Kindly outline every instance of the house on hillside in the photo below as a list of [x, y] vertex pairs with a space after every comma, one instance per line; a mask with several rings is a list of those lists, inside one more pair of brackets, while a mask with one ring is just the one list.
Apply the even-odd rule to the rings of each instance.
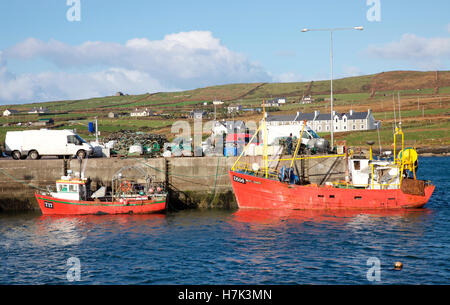
[[29, 114], [45, 114], [49, 113], [49, 109], [44, 107], [35, 107], [28, 111]]
[[360, 131], [367, 130], [375, 130], [381, 123], [375, 121], [371, 110], [370, 109], [366, 112], [356, 112], [352, 110], [348, 112], [344, 113], [333, 112], [333, 116], [329, 113], [322, 114], [320, 111], [316, 111], [309, 113], [303, 113], [299, 112], [289, 115], [271, 115], [266, 112], [266, 122], [269, 132], [272, 132], [272, 137], [269, 133], [269, 139], [274, 139], [277, 137], [289, 136], [290, 133], [294, 134], [298, 134], [300, 131], [304, 121], [306, 120], [309, 127], [316, 132], [331, 132], [331, 117], [333, 117], [333, 126], [334, 132]]
[[242, 110], [242, 106], [240, 105], [230, 105], [232, 106], [228, 106], [227, 109], [228, 114], [234, 113], [238, 112]]
[[143, 109], [140, 109], [136, 108], [135, 111], [131, 112], [130, 115], [132, 117], [147, 117], [153, 115], [153, 113], [152, 111], [147, 109], [148, 108]]
[[244, 121], [215, 121], [212, 129], [212, 133], [213, 135], [217, 135], [235, 133], [246, 133], [246, 125]]
[[302, 104], [310, 104], [315, 101], [314, 100], [314, 99], [309, 95], [305, 96], [303, 96], [300, 102]]
[[113, 112], [109, 112], [108, 114], [108, 118], [118, 118], [118, 114]]
[[14, 115], [19, 113], [19, 111], [12, 109], [7, 109], [3, 111], [3, 116], [9, 116]]
[[265, 100], [261, 105], [261, 107], [280, 107], [280, 105], [278, 101], [279, 100]]
[[189, 112], [189, 118], [198, 119], [202, 119], [206, 117], [207, 116], [207, 112], [203, 110], [193, 110]]
[[213, 103], [213, 105], [220, 105], [224, 104], [224, 102], [220, 100], [215, 100], [211, 103]]

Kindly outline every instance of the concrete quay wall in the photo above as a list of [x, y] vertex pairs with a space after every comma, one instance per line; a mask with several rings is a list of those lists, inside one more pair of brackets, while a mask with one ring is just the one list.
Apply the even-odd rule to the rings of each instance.
[[[123, 167], [138, 165], [144, 169], [158, 181], [165, 181], [169, 183], [171, 191], [171, 201], [179, 209], [187, 207], [221, 207], [229, 208], [235, 205], [228, 171], [235, 162], [236, 157], [184, 157], [180, 158], [156, 158], [152, 159], [134, 158], [102, 158], [88, 159], [85, 169], [85, 176], [91, 178], [93, 182], [93, 187], [104, 185], [110, 186], [113, 175]], [[20, 160], [2, 159], [0, 163], [0, 211], [16, 211], [39, 210], [33, 193], [39, 188], [44, 189], [49, 185], [54, 185], [56, 180], [63, 175], [65, 161], [56, 159], [26, 160]], [[321, 183], [325, 176], [328, 180], [343, 179], [345, 168], [343, 160], [334, 158], [326, 158], [324, 159], [311, 159], [303, 161], [296, 161], [297, 168], [304, 173], [307, 178], [313, 183]], [[258, 163], [262, 166], [262, 157], [244, 157], [241, 161], [249, 164]], [[80, 172], [80, 162], [76, 160], [71, 160], [68, 168], [75, 172]], [[81, 168], [85, 167], [83, 161]], [[278, 168], [284, 165], [280, 163]]]

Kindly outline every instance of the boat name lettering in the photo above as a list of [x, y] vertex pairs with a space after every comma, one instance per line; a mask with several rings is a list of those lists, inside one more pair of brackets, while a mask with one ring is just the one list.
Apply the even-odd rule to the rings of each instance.
[[44, 201], [44, 205], [46, 209], [47, 208], [53, 209], [53, 203], [52, 202]]
[[246, 183], [245, 179], [237, 176], [233, 176], [233, 180], [236, 182], [244, 184]]

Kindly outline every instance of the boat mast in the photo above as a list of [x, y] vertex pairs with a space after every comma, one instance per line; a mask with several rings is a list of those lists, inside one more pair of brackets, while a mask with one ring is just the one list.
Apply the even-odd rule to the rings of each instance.
[[268, 168], [267, 149], [267, 144], [268, 140], [267, 137], [268, 135], [266, 123], [265, 105], [265, 101], [263, 101], [263, 129], [264, 127], [263, 134], [263, 165], [265, 172], [265, 176], [266, 180], [268, 177]]
[[293, 156], [291, 161], [290, 168], [292, 168], [293, 164], [299, 150], [300, 144], [301, 146], [301, 141], [305, 126], [307, 121], [305, 119], [303, 122], [302, 130], [301, 128], [300, 136], [297, 142], [297, 145]]

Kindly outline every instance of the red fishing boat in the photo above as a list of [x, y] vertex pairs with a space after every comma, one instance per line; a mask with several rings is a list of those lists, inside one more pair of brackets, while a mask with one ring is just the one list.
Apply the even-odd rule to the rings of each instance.
[[[306, 156], [296, 157], [302, 140], [303, 126], [293, 158], [275, 160], [276, 165], [287, 161], [291, 164], [280, 169], [278, 165], [270, 167], [266, 152], [262, 156], [263, 165], [259, 163], [247, 164], [239, 161], [246, 151], [244, 150], [229, 172], [233, 189], [239, 208], [320, 210], [325, 209], [390, 209], [419, 208], [424, 206], [429, 200], [435, 188], [430, 182], [416, 179], [418, 160], [417, 152], [412, 148], [404, 148], [404, 134], [399, 127], [394, 135], [394, 149], [393, 158], [374, 160], [372, 156], [372, 146], [370, 146], [370, 154], [368, 158], [355, 157], [345, 148], [345, 154], [335, 155], [313, 156], [315, 158], [344, 158], [347, 165], [347, 173], [345, 181], [326, 181], [319, 185], [300, 180], [299, 173], [295, 173], [295, 161], [312, 157]], [[397, 157], [395, 151], [396, 139], [399, 135], [402, 140], [402, 148]], [[264, 139], [268, 138], [264, 117], [257, 132], [264, 131]], [[267, 142], [264, 140], [264, 151], [267, 152]]]
[[35, 196], [41, 210], [44, 215], [60, 215], [107, 214], [130, 214], [161, 213], [166, 210], [167, 198], [167, 192], [163, 183], [156, 182], [147, 174], [141, 170], [144, 174], [142, 178], [137, 178], [127, 175], [126, 177], [123, 172], [129, 172], [137, 168], [132, 166], [122, 169], [113, 176], [111, 193], [107, 194], [107, 188], [103, 186], [95, 192], [91, 194], [90, 189], [90, 179], [83, 178], [82, 175], [71, 176], [71, 172], [67, 175], [56, 181], [56, 190], [50, 190], [42, 192], [36, 192]]

